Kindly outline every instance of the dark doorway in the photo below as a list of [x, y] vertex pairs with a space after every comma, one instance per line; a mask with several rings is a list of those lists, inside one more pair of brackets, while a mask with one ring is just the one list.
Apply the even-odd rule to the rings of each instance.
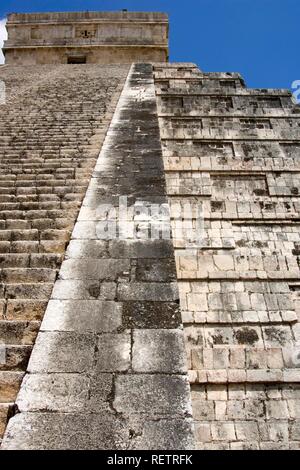
[[86, 62], [86, 56], [72, 56], [68, 57], [68, 64], [85, 64]]

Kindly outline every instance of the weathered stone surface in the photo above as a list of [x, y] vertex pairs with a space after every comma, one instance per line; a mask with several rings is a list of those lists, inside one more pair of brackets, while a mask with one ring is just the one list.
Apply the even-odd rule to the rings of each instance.
[[[76, 63], [98, 63], [102, 64], [113, 63], [125, 63], [138, 62], [142, 60], [150, 62], [165, 61], [168, 55], [168, 16], [163, 13], [129, 12], [123, 10], [122, 12], [84, 12], [19, 14], [15, 13], [7, 16], [8, 39], [5, 44], [6, 63], [20, 65]], [[31, 25], [31, 35], [28, 34], [28, 24]], [[15, 56], [15, 50], [19, 52], [16, 60]]]
[[0, 370], [8, 371], [10, 370], [21, 371], [25, 371], [27, 366], [28, 361], [32, 350], [32, 346], [24, 345], [5, 345], [5, 360], [0, 360]]
[[0, 407], [0, 435], [3, 435], [6, 427], [9, 415], [10, 407], [10, 405], [8, 404], [1, 404]]
[[4, 450], [62, 450], [66, 449], [73, 450], [108, 450], [112, 449], [121, 450], [127, 450], [129, 442], [129, 431], [124, 421], [112, 413], [95, 414], [53, 413], [22, 413], [15, 416], [9, 421], [3, 446]]
[[131, 353], [131, 336], [129, 331], [124, 333], [114, 334], [103, 334], [98, 338], [97, 349], [95, 356], [95, 362], [96, 360], [95, 368], [97, 372], [108, 372], [127, 371], [130, 365]]
[[[26, 367], [30, 351], [35, 339], [52, 291], [54, 283], [82, 201], [114, 108], [130, 66], [100, 66], [95, 65], [79, 66], [55, 66], [16, 67], [7, 65], [0, 70], [0, 80], [6, 83], [6, 104], [1, 103], [0, 122], [1, 134], [0, 155], [0, 341], [7, 344], [6, 362], [0, 365], [0, 403], [14, 402]], [[112, 328], [117, 327], [119, 319]]]
[[167, 449], [176, 450], [189, 450], [194, 449], [193, 428], [193, 423], [192, 419], [170, 419], [172, 418], [164, 419], [162, 418], [157, 421], [153, 420], [153, 421], [147, 417], [143, 419], [135, 419], [131, 421], [131, 425], [135, 431], [136, 436], [130, 447], [131, 449], [142, 450], [163, 450]]
[[36, 337], [40, 324], [39, 322], [31, 321], [33, 322], [18, 321], [20, 322], [10, 321], [4, 321], [0, 321], [0, 340], [1, 344], [12, 345], [32, 345]]
[[22, 412], [31, 411], [65, 412], [63, 413], [87, 412], [102, 413], [110, 410], [109, 400], [112, 392], [113, 382], [113, 377], [109, 374], [102, 374], [92, 377], [84, 374], [62, 373], [52, 373], [46, 374], [40, 373], [34, 374], [27, 374], [22, 385], [17, 401], [18, 409]]
[[[148, 210], [153, 202], [163, 204], [168, 218], [165, 178], [163, 170], [152, 68], [151, 64], [137, 64], [132, 67], [87, 189], [79, 219], [72, 231], [70, 248], [60, 270], [28, 368], [28, 372], [18, 398], [20, 414], [10, 421], [3, 443], [2, 448], [62, 448], [107, 449], [150, 448], [165, 445], [167, 449], [192, 447], [191, 407], [187, 372], [185, 367], [174, 254], [170, 241], [149, 239], [153, 221], [155, 232], [170, 230], [169, 218], [162, 226], [156, 215], [149, 217], [142, 213], [140, 201], [146, 202]], [[106, 233], [103, 241], [100, 234], [107, 217], [96, 217], [97, 205], [106, 201], [114, 202], [118, 195], [130, 196], [130, 206], [139, 206], [128, 227], [134, 231], [127, 238], [120, 227], [121, 240], [115, 240], [116, 234]], [[56, 231], [51, 229], [45, 234], [47, 240], [55, 241]], [[27, 427], [31, 428], [30, 436], [22, 431]], [[61, 239], [68, 240], [66, 233]]]
[[6, 316], [7, 320], [24, 320], [33, 321], [37, 320], [37, 321], [41, 320], [45, 311], [47, 305], [47, 301], [33, 300], [27, 300], [23, 299], [21, 300], [8, 300], [6, 307]]
[[117, 280], [121, 277], [128, 277], [130, 270], [130, 263], [126, 260], [116, 260], [106, 259], [96, 260], [87, 258], [83, 260], [77, 260], [70, 259], [63, 262], [59, 273], [60, 279], [68, 280], [69, 279], [74, 280], [78, 279], [83, 280]]
[[142, 372], [146, 373], [153, 372], [176, 373], [181, 373], [186, 372], [186, 366], [184, 350], [184, 340], [182, 330], [157, 330], [159, 329], [147, 330], [143, 329], [141, 330], [134, 330], [133, 335], [132, 366], [134, 372]]
[[115, 387], [115, 396], [113, 404], [114, 408], [119, 412], [127, 415], [144, 413], [150, 416], [163, 416], [168, 415], [174, 417], [177, 415], [191, 414], [191, 410], [188, 398], [189, 394], [189, 385], [185, 376], [171, 376], [144, 374], [140, 375], [128, 374], [116, 378]]
[[170, 258], [167, 262], [165, 259], [161, 260], [151, 259], [139, 259], [137, 263], [136, 276], [137, 281], [160, 282], [166, 282], [171, 281], [176, 279], [176, 273], [174, 260]]
[[124, 327], [131, 328], [173, 328], [178, 328], [181, 324], [181, 314], [179, 304], [175, 301], [171, 302], [145, 301], [126, 301], [122, 303], [122, 320]]
[[[180, 299], [185, 333], [187, 358], [191, 385], [197, 448], [206, 450], [221, 449], [288, 449], [300, 447], [296, 424], [290, 427], [297, 414], [293, 402], [298, 395], [300, 378], [299, 369], [299, 245], [299, 152], [300, 152], [297, 110], [287, 90], [247, 89], [241, 75], [234, 73], [203, 73], [193, 64], [155, 64], [154, 68], [160, 128], [176, 260]], [[186, 250], [189, 235], [181, 233], [187, 227], [194, 229], [200, 212], [201, 240], [194, 250]]]
[[[93, 414], [73, 414], [49, 413], [24, 413], [16, 415], [10, 422], [7, 430], [6, 445], [6, 450], [44, 450], [48, 449], [53, 450], [65, 449], [76, 450], [88, 449], [93, 450], [126, 450], [130, 449], [163, 450], [167, 449], [174, 450], [191, 450], [194, 446], [192, 435], [192, 420], [175, 418], [153, 420], [149, 417], [132, 417], [128, 422], [121, 418], [117, 418], [113, 413]], [[46, 435], [52, 430], [50, 441], [45, 442]], [[29, 426], [34, 431], [30, 437], [26, 432]], [[89, 432], [92, 426], [93, 433]]]
[[24, 374], [24, 372], [0, 371], [0, 393], [1, 403], [10, 403], [14, 402], [20, 387]]
[[107, 242], [102, 240], [91, 240], [87, 241], [75, 240], [71, 240], [68, 246], [66, 253], [66, 258], [74, 259], [75, 258], [93, 258], [91, 259], [107, 258], [108, 256]]
[[94, 334], [60, 331], [48, 332], [40, 332], [38, 336], [29, 362], [28, 369], [29, 373], [42, 373], [59, 372], [72, 373], [89, 371], [93, 368], [94, 352], [96, 344], [96, 338]]
[[69, 280], [58, 280], [54, 285], [52, 296], [53, 299], [66, 300], [91, 300], [95, 299], [104, 300], [114, 300], [116, 293], [116, 284], [110, 281], [106, 281], [100, 282], [92, 280], [91, 281]]
[[56, 331], [99, 332], [99, 333], [117, 330], [122, 324], [122, 304], [111, 301], [81, 300], [50, 300], [41, 326], [41, 330], [46, 331]]
[[113, 240], [109, 242], [109, 253], [112, 258], [158, 258], [160, 259], [173, 257], [173, 246], [172, 241], [168, 240], [155, 240], [126, 240], [126, 242], [121, 240]]
[[146, 283], [125, 283], [119, 284], [118, 289], [118, 299], [121, 301], [134, 300], [157, 301], [170, 301], [177, 300], [178, 296], [178, 292], [176, 283], [159, 283], [150, 282]]

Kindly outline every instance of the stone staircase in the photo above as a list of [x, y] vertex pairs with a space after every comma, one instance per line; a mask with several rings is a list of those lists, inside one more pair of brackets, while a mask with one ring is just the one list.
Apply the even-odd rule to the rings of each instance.
[[73, 65], [57, 66], [22, 67], [0, 66], [0, 79], [6, 84], [6, 104], [0, 106], [0, 344], [2, 354], [0, 364], [0, 438], [4, 431], [8, 417], [13, 413], [14, 403], [45, 310], [91, 175], [116, 103], [128, 72], [129, 66]]
[[192, 449], [194, 442], [190, 390], [185, 357], [183, 330], [179, 306], [174, 250], [172, 240], [159, 238], [165, 226], [171, 233], [160, 139], [152, 64], [132, 64], [91, 177], [71, 238], [64, 260], [59, 271], [16, 403], [18, 413], [9, 420], [1, 449], [113, 449], [123, 450], [138, 449]]
[[[105, 445], [120, 448], [150, 448], [154, 443], [172, 445], [191, 447], [190, 420], [186, 421], [188, 402], [180, 349], [174, 339], [180, 336], [180, 315], [172, 266], [173, 248], [164, 241], [98, 241], [96, 232], [97, 206], [107, 200], [115, 204], [120, 195], [165, 201], [165, 181], [161, 168], [158, 132], [152, 94], [147, 116], [142, 112], [152, 74], [147, 66], [146, 84], [128, 80], [137, 94], [136, 101], [141, 108], [130, 136], [126, 122], [111, 123], [118, 145], [110, 144], [111, 158], [94, 167], [129, 67], [86, 65], [82, 66], [0, 67], [0, 77], [7, 85], [7, 105], [0, 107], [0, 308], [0, 344], [5, 343], [5, 360], [0, 361], [0, 433], [4, 431], [8, 417], [21, 410], [10, 425], [6, 446], [41, 448], [83, 445], [81, 440], [70, 438], [70, 428], [85, 432], [83, 440], [87, 449], [99, 446], [98, 436], [109, 435]], [[300, 449], [300, 326], [299, 235], [300, 215], [300, 113], [286, 90], [249, 90], [238, 73], [202, 73], [194, 64], [154, 64], [160, 132], [177, 267], [177, 276], [192, 397], [196, 440], [198, 449]], [[202, 217], [201, 246], [188, 249], [181, 230], [186, 226], [195, 230], [200, 209]], [[15, 400], [47, 305], [47, 314], [16, 409]], [[90, 374], [90, 361], [103, 376], [103, 383]], [[103, 425], [102, 407], [109, 405], [107, 425]], [[71, 235], [67, 257], [56, 279]], [[35, 431], [29, 438], [25, 430], [29, 423]], [[52, 436], [57, 425], [55, 439], [48, 444], [44, 436]], [[82, 379], [83, 399], [76, 400]], [[63, 382], [63, 375], [71, 370], [74, 376]], [[149, 139], [149, 155], [145, 158], [145, 140]], [[81, 377], [81, 365], [89, 369], [86, 377]], [[78, 343], [82, 351], [79, 362], [75, 353]], [[95, 426], [96, 434], [90, 437], [89, 427]], [[118, 385], [112, 400], [112, 382]], [[187, 204], [192, 210], [182, 219]], [[132, 101], [130, 119], [136, 110]], [[106, 372], [113, 376], [105, 383]], [[118, 412], [127, 418], [120, 422]], [[141, 229], [145, 221], [140, 213]]]

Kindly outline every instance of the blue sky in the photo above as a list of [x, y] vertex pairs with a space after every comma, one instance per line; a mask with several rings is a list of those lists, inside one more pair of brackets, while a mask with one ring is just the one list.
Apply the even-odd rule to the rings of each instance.
[[[300, 0], [139, 0], [88, 0], [84, 1], [56, 0], [35, 1], [1, 0], [0, 11], [0, 18], [11, 12], [94, 10], [118, 10], [126, 8], [130, 11], [164, 11], [170, 15], [170, 61], [194, 61], [203, 71], [236, 71], [241, 73], [250, 87], [290, 88], [293, 81], [300, 78], [299, 55], [300, 43], [299, 38]], [[0, 36], [3, 35], [3, 25], [0, 21]]]

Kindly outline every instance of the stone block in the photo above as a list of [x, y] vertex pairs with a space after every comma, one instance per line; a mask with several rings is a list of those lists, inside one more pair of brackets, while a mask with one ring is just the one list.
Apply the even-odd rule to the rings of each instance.
[[223, 421], [227, 419], [227, 403], [224, 401], [216, 401], [214, 402], [215, 406], [215, 419], [218, 421]]
[[181, 320], [180, 305], [175, 301], [167, 302], [145, 301], [126, 301], [122, 303], [122, 322], [125, 328], [134, 328], [132, 329], [141, 328], [149, 329], [158, 328], [158, 329], [165, 328], [178, 328], [181, 324]]
[[131, 355], [131, 339], [130, 332], [126, 332], [122, 333], [114, 334], [109, 333], [103, 334], [98, 337], [97, 350], [95, 356], [95, 368], [97, 372], [109, 372], [126, 371], [130, 367]]
[[59, 274], [59, 278], [63, 280], [106, 280], [110, 281], [119, 279], [120, 278], [128, 278], [130, 271], [130, 262], [127, 260], [122, 260], [102, 259], [98, 260], [90, 259], [68, 259], [63, 262]]
[[41, 331], [56, 331], [99, 332], [111, 332], [116, 330], [122, 325], [122, 304], [111, 301], [85, 300], [53, 300], [49, 301], [48, 305], [41, 327]]
[[212, 422], [211, 426], [212, 440], [215, 441], [235, 441], [236, 437], [234, 423], [230, 422]]
[[137, 300], [140, 301], [173, 301], [178, 299], [178, 292], [176, 283], [155, 283], [151, 282], [143, 283], [133, 283], [123, 283], [119, 284], [117, 293], [118, 297], [118, 300], [123, 301]]
[[272, 441], [277, 443], [281, 441], [286, 441], [286, 443], [289, 439], [289, 424], [287, 418], [287, 414], [282, 421], [269, 421], [268, 424], [270, 439]]
[[207, 396], [208, 400], [214, 400], [218, 401], [227, 400], [227, 386], [225, 385], [213, 384], [209, 384], [207, 387]]
[[206, 401], [202, 400], [204, 401], [194, 403], [197, 405], [193, 407], [193, 416], [194, 420], [199, 421], [207, 421], [214, 420], [215, 416], [215, 412], [214, 403], [213, 401]]
[[201, 369], [204, 367], [203, 352], [203, 348], [192, 348], [191, 350], [191, 354], [192, 368], [196, 370], [200, 370]]
[[175, 451], [180, 450], [193, 450], [195, 446], [194, 437], [194, 424], [192, 418], [174, 419], [165, 419], [153, 420], [147, 416], [143, 418], [135, 416], [129, 420], [129, 424], [131, 432], [134, 436], [131, 441], [131, 447], [137, 450], [164, 450], [166, 449]]
[[[2, 445], [2, 448], [6, 450], [62, 450], [66, 449], [73, 450], [108, 450], [112, 449], [120, 450], [124, 450], [128, 449], [129, 443], [129, 430], [125, 422], [117, 417], [114, 413], [86, 414], [36, 412], [34, 413], [24, 413], [18, 414], [10, 420]], [[27, 433], [30, 427], [31, 432]]]
[[65, 300], [91, 300], [95, 299], [104, 300], [115, 300], [116, 284], [112, 282], [101, 282], [90, 280], [92, 281], [72, 280], [57, 280], [54, 286], [52, 294], [52, 299]]
[[[50, 332], [40, 332], [38, 336], [29, 362], [28, 369], [29, 373], [49, 373], [53, 372], [78, 373], [89, 371], [93, 368], [94, 352], [96, 344], [96, 338], [94, 334], [90, 333], [86, 333], [49, 331]], [[81, 352], [75, 355], [74, 351]]]
[[300, 441], [300, 420], [297, 420], [292, 423], [291, 422], [290, 438], [295, 441]]
[[258, 424], [254, 421], [241, 421], [235, 423], [235, 427], [237, 438], [238, 440], [243, 441], [254, 441], [259, 439]]
[[205, 294], [193, 293], [189, 293], [191, 294], [187, 294], [187, 301], [188, 309], [192, 311], [197, 311], [202, 310], [200, 311], [205, 311], [208, 309], [206, 296]]
[[284, 400], [271, 400], [266, 402], [266, 413], [268, 418], [271, 419], [284, 419], [288, 417], [289, 415], [288, 411], [287, 402]]
[[195, 435], [196, 441], [200, 443], [207, 442], [211, 442], [212, 438], [211, 435], [210, 424], [208, 423], [195, 423]]
[[70, 413], [83, 412], [100, 412], [109, 411], [109, 398], [112, 391], [113, 382], [112, 375], [108, 374], [101, 374], [96, 377], [89, 377], [84, 374], [76, 374], [52, 373], [50, 374], [27, 374], [22, 384], [17, 401], [18, 408], [21, 412], [32, 411], [30, 412], [46, 411]]
[[132, 374], [117, 376], [115, 384], [115, 396], [113, 404], [116, 411], [126, 415], [137, 414], [146, 414], [150, 416], [164, 416], [168, 415], [173, 417], [186, 414], [191, 414], [191, 408], [189, 402], [189, 384], [185, 376], [169, 376], [145, 374], [133, 375]]
[[140, 372], [184, 373], [187, 369], [185, 359], [184, 340], [182, 330], [163, 330], [154, 329], [150, 330], [134, 330], [133, 335], [132, 364], [133, 371]]

